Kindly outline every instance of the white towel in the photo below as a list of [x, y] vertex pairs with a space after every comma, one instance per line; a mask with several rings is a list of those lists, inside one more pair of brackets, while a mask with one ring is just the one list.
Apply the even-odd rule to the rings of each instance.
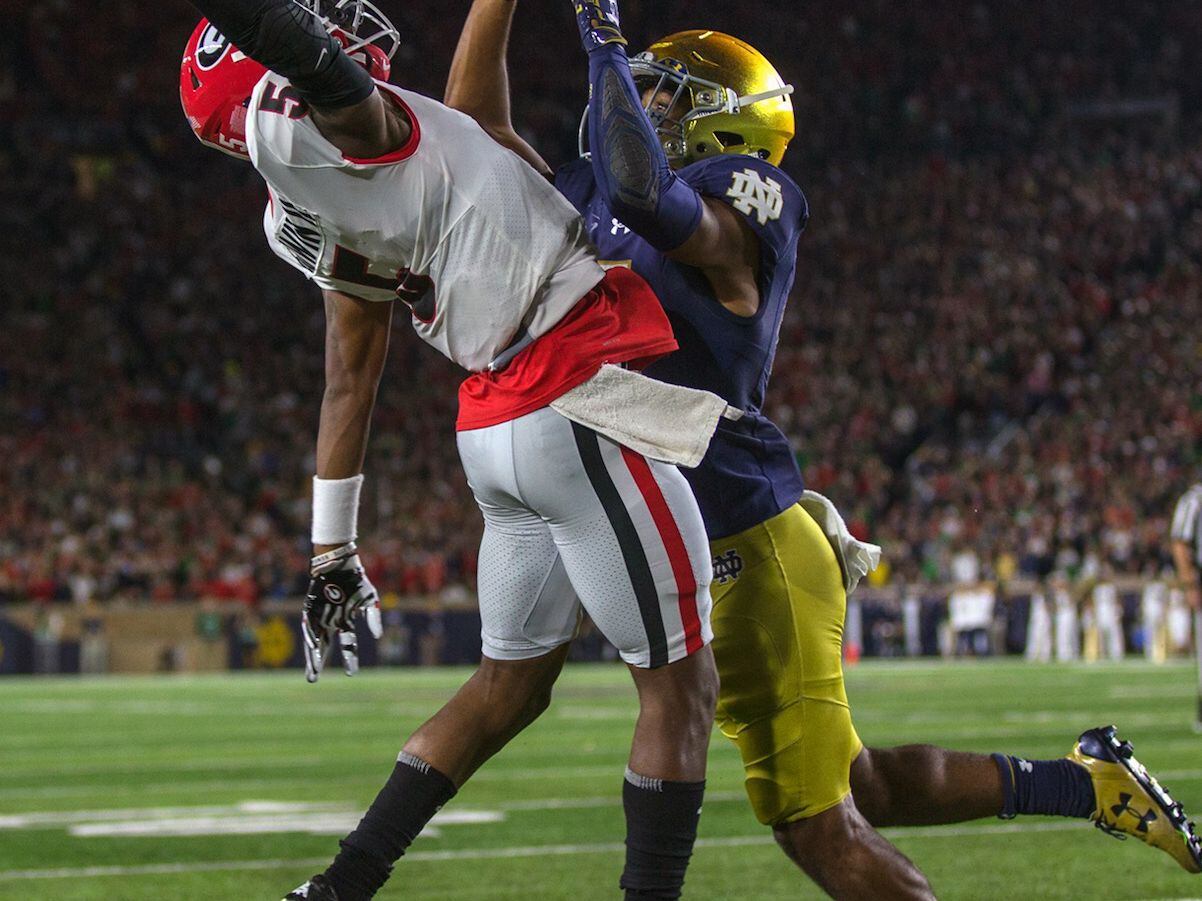
[[881, 546], [860, 541], [850, 534], [842, 517], [831, 501], [817, 492], [805, 490], [799, 503], [819, 524], [832, 546], [838, 559], [843, 573], [846, 592], [849, 596], [864, 576], [875, 569], [879, 563], [882, 551]]
[[612, 364], [605, 364], [594, 377], [552, 402], [550, 406], [562, 415], [650, 458], [690, 468], [696, 467], [704, 456], [719, 420], [724, 417], [736, 420], [744, 414], [713, 393], [664, 383]]

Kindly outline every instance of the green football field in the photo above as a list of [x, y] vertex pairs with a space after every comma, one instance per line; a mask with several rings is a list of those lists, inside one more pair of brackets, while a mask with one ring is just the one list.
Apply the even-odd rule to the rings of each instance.
[[[404, 735], [438, 707], [465, 675], [465, 670], [368, 671], [351, 680], [332, 672], [310, 687], [299, 673], [90, 679], [0, 680], [0, 899], [275, 899], [324, 865], [386, 776]], [[577, 664], [565, 671], [550, 711], [475, 777], [417, 841], [380, 897], [398, 899], [614, 899], [622, 859], [620, 785], [635, 705], [623, 668]], [[1192, 732], [1193, 666], [928, 663], [865, 663], [849, 671], [849, 690], [860, 734], [870, 745], [929, 741], [960, 749], [1054, 756], [1065, 754], [1082, 728], [1114, 721], [1135, 744], [1137, 754], [1195, 815], [1202, 810], [1202, 737]], [[1077, 820], [1027, 819], [887, 832], [924, 869], [941, 898], [953, 899], [1202, 899], [1202, 876], [1188, 876], [1168, 857], [1134, 842], [1116, 842]], [[819, 896], [780, 854], [743, 802], [738, 755], [715, 735], [701, 836], [685, 892], [697, 899], [788, 899]]]

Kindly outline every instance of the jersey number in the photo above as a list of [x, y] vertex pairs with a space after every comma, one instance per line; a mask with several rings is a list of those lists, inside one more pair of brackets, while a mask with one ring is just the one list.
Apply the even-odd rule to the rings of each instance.
[[286, 115], [292, 119], [299, 119], [308, 114], [308, 106], [293, 86], [287, 85], [282, 88], [273, 83], [269, 82], [266, 86], [261, 99], [259, 109], [266, 112]]
[[337, 244], [332, 263], [332, 277], [340, 281], [392, 292], [411, 309], [412, 316], [424, 324], [433, 321], [436, 309], [434, 283], [428, 276], [416, 274], [405, 268], [398, 270], [395, 279], [390, 279], [371, 274], [368, 270], [370, 263], [368, 258]]

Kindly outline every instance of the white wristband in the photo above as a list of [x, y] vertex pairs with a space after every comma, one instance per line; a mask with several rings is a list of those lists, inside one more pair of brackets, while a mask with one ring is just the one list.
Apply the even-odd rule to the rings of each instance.
[[363, 473], [350, 478], [329, 480], [313, 477], [313, 513], [311, 539], [314, 544], [329, 545], [340, 545], [354, 540], [357, 536], [357, 520], [360, 492], [364, 479]]

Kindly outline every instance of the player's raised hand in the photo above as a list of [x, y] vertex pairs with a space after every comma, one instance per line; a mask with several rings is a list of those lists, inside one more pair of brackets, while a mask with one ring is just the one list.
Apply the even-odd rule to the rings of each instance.
[[351, 542], [333, 551], [314, 557], [311, 563], [311, 579], [302, 614], [302, 634], [305, 652], [306, 678], [310, 683], [317, 681], [325, 662], [330, 646], [336, 638], [340, 646], [347, 675], [354, 675], [358, 670], [358, 651], [354, 625], [355, 617], [362, 611], [369, 630], [376, 639], [382, 636], [382, 621], [378, 604], [378, 593], [368, 578], [357, 554], [355, 544]]
[[572, 0], [583, 47], [588, 52], [608, 44], [618, 44], [623, 45], [627, 43], [620, 30], [619, 14], [617, 0]]

